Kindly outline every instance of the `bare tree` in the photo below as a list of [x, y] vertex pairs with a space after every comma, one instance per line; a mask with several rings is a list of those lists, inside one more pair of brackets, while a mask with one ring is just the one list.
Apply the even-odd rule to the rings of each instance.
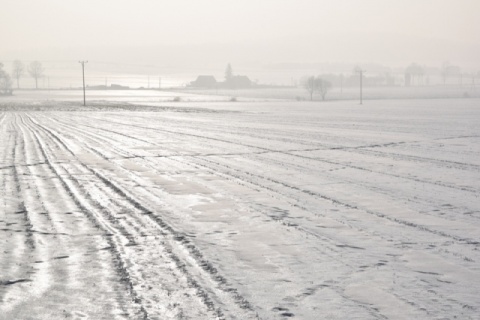
[[317, 83], [316, 80], [314, 76], [307, 76], [302, 79], [302, 85], [307, 91], [310, 95], [311, 102], [313, 99], [313, 93], [315, 92], [317, 88], [316, 87]]
[[29, 74], [35, 79], [36, 89], [38, 89], [38, 78], [44, 77], [43, 76], [43, 74], [44, 70], [41, 63], [38, 61], [34, 61], [30, 63], [28, 70]]
[[315, 80], [316, 84], [315, 85], [316, 90], [319, 92], [322, 98], [322, 100], [325, 100], [326, 95], [332, 86], [332, 85], [330, 82], [319, 77], [318, 76]]
[[19, 60], [15, 60], [13, 63], [13, 67], [12, 74], [15, 79], [16, 79], [17, 85], [17, 89], [19, 89], [19, 82], [20, 78], [24, 75], [25, 69], [24, 64], [20, 61]]
[[12, 87], [12, 81], [10, 76], [7, 72], [3, 70], [3, 65], [4, 64], [0, 63], [0, 94], [3, 95], [11, 95], [12, 93], [11, 85]]

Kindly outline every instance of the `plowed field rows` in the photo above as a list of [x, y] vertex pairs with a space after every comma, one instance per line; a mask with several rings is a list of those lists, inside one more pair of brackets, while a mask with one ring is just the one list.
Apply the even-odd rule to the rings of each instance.
[[203, 108], [193, 106], [147, 107], [107, 103], [77, 110], [69, 103], [40, 104], [2, 103], [0, 111], [0, 319], [284, 319], [478, 319], [480, 309], [480, 104], [478, 100], [378, 101], [364, 107], [349, 103], [225, 103]]

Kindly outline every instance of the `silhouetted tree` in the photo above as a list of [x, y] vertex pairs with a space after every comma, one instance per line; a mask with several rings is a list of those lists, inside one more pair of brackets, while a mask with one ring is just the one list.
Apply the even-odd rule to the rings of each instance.
[[41, 63], [38, 61], [34, 61], [30, 63], [28, 70], [29, 74], [35, 79], [36, 89], [38, 89], [38, 78], [41, 78], [43, 75], [44, 70]]
[[12, 92], [11, 85], [12, 87], [12, 81], [10, 76], [7, 72], [3, 70], [3, 63], [0, 63], [0, 94], [4, 95], [11, 94]]
[[332, 85], [330, 82], [319, 77], [318, 76], [315, 80], [315, 88], [320, 94], [322, 98], [322, 100], [325, 100], [326, 95], [329, 90], [332, 86]]
[[225, 73], [225, 79], [227, 82], [232, 79], [233, 75], [233, 70], [230, 63], [229, 63], [226, 68]]
[[13, 67], [12, 74], [15, 79], [16, 79], [17, 85], [17, 89], [19, 89], [19, 82], [20, 78], [24, 75], [25, 68], [23, 63], [21, 61], [17, 60], [16, 59], [13, 63]]
[[314, 76], [306, 76], [308, 77], [304, 77], [301, 82], [303, 87], [305, 88], [310, 95], [310, 99], [312, 102], [313, 98], [313, 94], [316, 90], [316, 80]]

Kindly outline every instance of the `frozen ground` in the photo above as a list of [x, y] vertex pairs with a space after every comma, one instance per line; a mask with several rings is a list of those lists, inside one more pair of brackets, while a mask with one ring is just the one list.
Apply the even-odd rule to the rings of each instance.
[[0, 100], [0, 314], [0, 319], [271, 319], [480, 319], [480, 99], [369, 101], [362, 107], [352, 102], [311, 103], [277, 102], [162, 103], [139, 106], [104, 101], [85, 108], [71, 102]]

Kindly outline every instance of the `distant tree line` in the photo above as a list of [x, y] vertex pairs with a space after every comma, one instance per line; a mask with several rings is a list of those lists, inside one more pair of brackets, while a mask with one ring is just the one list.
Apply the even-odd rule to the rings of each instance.
[[[374, 70], [370, 75], [366, 69], [366, 75], [362, 77], [362, 85], [366, 87], [394, 86], [398, 85], [411, 86], [420, 86], [436, 84], [456, 84], [462, 86], [470, 86], [475, 87], [475, 78], [480, 77], [480, 72], [475, 73], [462, 72], [462, 68], [445, 61], [440, 68], [429, 67], [416, 63], [412, 63], [402, 69], [395, 71], [385, 68]], [[355, 70], [351, 73], [345, 74], [322, 74], [318, 76], [304, 76], [300, 81], [300, 86], [306, 90], [311, 101], [315, 94], [319, 94], [324, 101], [328, 93], [332, 87], [339, 88], [341, 93], [345, 87], [356, 87], [360, 86], [360, 76]]]
[[426, 85], [430, 85], [430, 76], [435, 74], [440, 75], [443, 86], [450, 82], [451, 84], [451, 79], [456, 80], [456, 84], [463, 85], [464, 79], [471, 79], [472, 83], [477, 75], [474, 73], [467, 73], [463, 72], [460, 66], [453, 65], [448, 62], [444, 62], [440, 68], [429, 68], [416, 63], [412, 63], [405, 68], [405, 86]]
[[[348, 87], [357, 87], [359, 84], [359, 78], [358, 73], [356, 73], [354, 69], [351, 74], [323, 74], [319, 76], [321, 78], [331, 83], [333, 87], [339, 87], [337, 88]], [[369, 76], [364, 78], [364, 85], [369, 86], [391, 86], [395, 85], [395, 79], [393, 75], [389, 72], [385, 72], [380, 74], [369, 75]]]

